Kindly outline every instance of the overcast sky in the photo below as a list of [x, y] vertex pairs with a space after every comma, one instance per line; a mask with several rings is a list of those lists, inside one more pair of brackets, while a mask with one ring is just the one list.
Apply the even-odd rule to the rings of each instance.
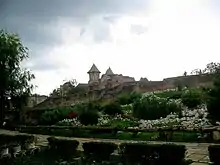
[[36, 76], [34, 83], [39, 87], [34, 90], [40, 94], [48, 94], [55, 88], [62, 84], [64, 80], [75, 79], [79, 82], [84, 83], [88, 82], [88, 77], [87, 72], [94, 62], [99, 69], [103, 74], [110, 65], [114, 73], [135, 77], [136, 81], [142, 77], [146, 77], [150, 80], [161, 80], [164, 78], [182, 75], [185, 70], [189, 72], [196, 68], [203, 68], [208, 62], [220, 62], [220, 0], [0, 0], [0, 27], [19, 34], [25, 46], [29, 47], [30, 53], [30, 58], [24, 65], [30, 68]]

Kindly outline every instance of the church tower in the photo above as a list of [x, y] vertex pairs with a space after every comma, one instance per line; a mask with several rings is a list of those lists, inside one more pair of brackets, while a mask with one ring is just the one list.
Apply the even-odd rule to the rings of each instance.
[[91, 68], [87, 73], [89, 74], [89, 82], [88, 83], [90, 87], [90, 89], [97, 88], [99, 84], [99, 80], [100, 74], [101, 73], [98, 69], [94, 63]]

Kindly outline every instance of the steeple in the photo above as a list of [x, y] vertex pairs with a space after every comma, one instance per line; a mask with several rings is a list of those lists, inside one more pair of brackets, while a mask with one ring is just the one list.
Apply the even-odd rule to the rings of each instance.
[[91, 68], [87, 73], [89, 74], [90, 73], [101, 73], [98, 69], [94, 63]]
[[114, 74], [110, 67], [109, 67], [106, 72], [105, 74], [108, 75], [114, 75]]
[[99, 83], [99, 79], [100, 75], [101, 72], [99, 71], [95, 64], [93, 64], [91, 68], [87, 73], [89, 74], [89, 84], [98, 83]]

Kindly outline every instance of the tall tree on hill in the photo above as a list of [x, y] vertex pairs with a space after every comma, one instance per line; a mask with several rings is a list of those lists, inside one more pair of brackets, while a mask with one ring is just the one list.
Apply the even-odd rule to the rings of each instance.
[[5, 112], [10, 108], [13, 108], [19, 110], [23, 107], [23, 105], [27, 103], [27, 100], [30, 94], [33, 87], [33, 86], [30, 82], [34, 77], [34, 75], [24, 68], [21, 67], [21, 62], [28, 58], [28, 48], [24, 47], [18, 35], [16, 34], [10, 34], [3, 30], [0, 30], [0, 73], [1, 77], [0, 84], [0, 125], [3, 121]]
[[209, 92], [209, 97], [207, 103], [207, 107], [209, 114], [209, 118], [213, 121], [220, 121], [220, 108], [219, 110], [220, 104], [220, 64], [218, 63], [212, 63], [214, 62], [207, 64], [206, 68], [203, 70], [207, 73], [215, 75], [214, 76], [214, 82], [213, 87]]
[[215, 62], [217, 63], [212, 62], [207, 64], [205, 70], [204, 68], [203, 73], [215, 74], [219, 72], [220, 70], [220, 63]]

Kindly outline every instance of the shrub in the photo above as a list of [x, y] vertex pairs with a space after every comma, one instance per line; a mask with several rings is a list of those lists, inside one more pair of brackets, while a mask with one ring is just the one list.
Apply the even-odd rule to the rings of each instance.
[[64, 119], [68, 117], [68, 114], [75, 111], [75, 109], [73, 108], [57, 108], [59, 109], [47, 110], [41, 114], [40, 119], [40, 123], [42, 124], [49, 125], [57, 123], [59, 121]]
[[142, 95], [140, 93], [134, 92], [130, 92], [132, 93], [124, 93], [117, 96], [116, 101], [117, 102], [121, 105], [131, 104], [132, 103], [136, 100], [141, 98]]
[[185, 146], [181, 145], [169, 144], [156, 144], [138, 143], [124, 143], [120, 145], [120, 149], [124, 158], [126, 160], [130, 162], [138, 162], [144, 164], [164, 164], [177, 165], [181, 165], [183, 162], [185, 155], [185, 150], [186, 152]]
[[122, 129], [130, 127], [134, 127], [138, 126], [138, 122], [137, 122], [133, 120], [127, 119], [114, 119], [110, 120], [108, 123], [101, 125], [104, 126], [108, 126], [114, 128]]
[[32, 135], [16, 135], [15, 137], [17, 142], [23, 145], [23, 144], [28, 143], [33, 143], [37, 141], [37, 137], [36, 137]]
[[161, 98], [174, 99], [180, 99], [182, 94], [182, 91], [178, 91], [174, 90], [176, 91], [171, 90], [170, 91], [166, 91], [155, 93], [154, 94], [159, 97]]
[[53, 137], [50, 137], [47, 139], [51, 148], [60, 154], [64, 156], [68, 156], [73, 155], [76, 151], [79, 144], [80, 143], [76, 140], [62, 139], [61, 139]]
[[98, 120], [99, 116], [97, 112], [96, 111], [88, 110], [84, 110], [86, 111], [82, 111], [79, 115], [79, 117], [78, 117], [81, 124], [86, 125], [93, 125], [98, 123]]
[[117, 103], [113, 103], [115, 102], [111, 103], [110, 103], [104, 106], [103, 107], [104, 113], [106, 114], [115, 116], [117, 114], [122, 114], [123, 112], [121, 106]]
[[195, 108], [200, 105], [202, 104], [202, 93], [199, 91], [195, 89], [188, 89], [190, 90], [185, 90], [182, 95], [181, 98], [183, 104], [189, 108]]
[[210, 145], [208, 148], [209, 154], [209, 158], [212, 163], [214, 163], [214, 165], [219, 165], [220, 163], [220, 156], [219, 158], [220, 152], [220, 145]]
[[163, 144], [160, 148], [160, 153], [159, 151], [160, 158], [160, 162], [163, 164], [176, 165], [180, 165], [182, 164], [184, 160], [185, 154], [186, 149], [184, 145], [167, 144]]
[[211, 120], [215, 122], [216, 121], [220, 121], [220, 113], [219, 109], [220, 105], [220, 75], [217, 75], [214, 82], [214, 86], [208, 93], [207, 109], [209, 114], [208, 116]]
[[71, 112], [67, 115], [69, 119], [72, 119], [78, 117], [78, 113], [76, 112]]
[[153, 163], [149, 161], [157, 161], [157, 157], [156, 157], [158, 154], [160, 145], [153, 144], [141, 143], [122, 143], [119, 147], [122, 154], [122, 156], [125, 162], [138, 163], [145, 164], [149, 164]]
[[117, 149], [117, 145], [113, 143], [107, 142], [85, 142], [87, 143], [83, 143], [83, 147], [85, 155], [89, 157], [92, 156], [96, 159], [104, 160], [108, 160], [110, 155]]
[[54, 137], [49, 137], [47, 138], [50, 148], [55, 149], [56, 149], [56, 143], [57, 139]]
[[152, 120], [158, 119], [162, 117], [165, 117], [172, 112], [172, 113], [175, 112], [177, 113], [181, 111], [181, 107], [174, 102], [170, 102], [166, 99], [162, 98], [160, 98], [152, 94], [148, 95], [146, 95], [146, 96], [139, 100], [136, 100], [133, 105], [133, 116], [141, 119]]

